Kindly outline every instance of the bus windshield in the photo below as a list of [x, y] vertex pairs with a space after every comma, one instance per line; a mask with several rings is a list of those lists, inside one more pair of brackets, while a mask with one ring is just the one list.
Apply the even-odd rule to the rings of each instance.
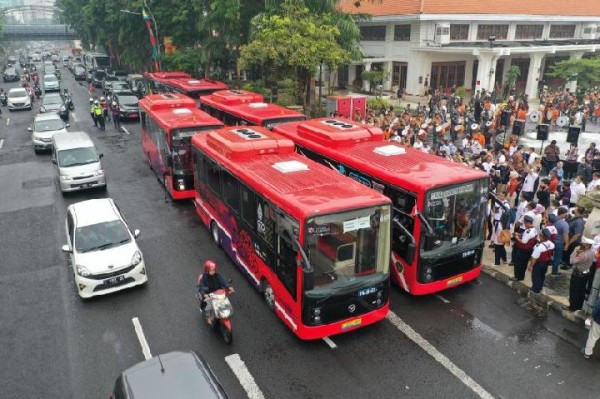
[[305, 237], [305, 246], [308, 258], [314, 270], [314, 290], [336, 290], [363, 280], [362, 276], [377, 274], [387, 274], [389, 266], [390, 218], [390, 209], [389, 205], [384, 205], [345, 212], [314, 217], [307, 222]]
[[208, 131], [221, 128], [221, 126], [215, 125], [210, 125], [206, 126], [202, 126], [176, 129], [172, 129], [172, 144], [171, 148], [172, 150], [174, 173], [192, 173], [192, 163], [191, 140], [194, 134], [204, 131]]
[[[472, 243], [477, 240], [482, 240], [487, 199], [487, 180], [478, 180], [431, 190], [427, 193], [425, 207], [425, 218], [433, 231], [435, 238], [433, 247], [429, 249], [430, 255], [445, 253], [457, 246], [462, 248], [465, 243]], [[423, 246], [425, 240], [421, 240]]]

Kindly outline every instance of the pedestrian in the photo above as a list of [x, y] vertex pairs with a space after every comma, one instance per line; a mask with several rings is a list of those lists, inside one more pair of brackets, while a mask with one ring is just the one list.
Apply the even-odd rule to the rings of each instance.
[[517, 233], [514, 235], [516, 251], [515, 255], [516, 259], [514, 259], [514, 277], [509, 278], [512, 281], [520, 281], [524, 280], [526, 268], [537, 240], [538, 233], [533, 226], [533, 216], [527, 215], [523, 217], [525, 229], [522, 234]]
[[101, 130], [105, 130], [105, 126], [104, 113], [102, 108], [98, 100], [95, 100], [93, 106], [93, 111], [96, 119]]
[[533, 223], [534, 227], [538, 232], [541, 231], [542, 223], [544, 219], [544, 214], [546, 210], [547, 209], [543, 206], [544, 205], [537, 203], [533, 209], [533, 216], [534, 220]]
[[560, 148], [555, 144], [557, 144], [556, 140], [552, 140], [550, 144], [544, 149], [544, 156], [546, 167], [547, 173], [554, 168], [559, 160]]
[[588, 360], [593, 353], [594, 347], [597, 341], [600, 337], [600, 298], [599, 296], [595, 303], [591, 316], [587, 318], [586, 324], [589, 323], [590, 329], [586, 343], [585, 347], [582, 350], [583, 357]]
[[586, 191], [586, 187], [584, 183], [584, 177], [581, 175], [577, 175], [575, 179], [570, 186], [570, 207], [576, 207], [579, 200], [580, 196], [584, 195]]
[[573, 252], [577, 246], [579, 246], [581, 242], [581, 238], [584, 230], [585, 222], [583, 218], [584, 213], [585, 209], [581, 207], [576, 207], [574, 210], [574, 216], [570, 219], [568, 223], [569, 227], [569, 238], [567, 242], [567, 248], [564, 253], [563, 257], [563, 261], [565, 264], [560, 269], [567, 270], [571, 269], [570, 260], [570, 256]]
[[117, 131], [120, 131], [120, 108], [117, 103], [114, 100], [111, 105], [111, 110], [112, 118], [114, 126]]
[[507, 263], [507, 254], [505, 246], [506, 243], [501, 240], [501, 231], [509, 229], [510, 219], [510, 214], [507, 210], [507, 203], [503, 200], [504, 194], [499, 192], [498, 197], [503, 203], [494, 202], [493, 227], [492, 241], [494, 245], [495, 261], [494, 265], [499, 267], [501, 261], [503, 265]]
[[581, 241], [581, 245], [576, 248], [571, 255], [570, 262], [573, 267], [573, 271], [571, 275], [569, 290], [569, 309], [573, 311], [580, 310], [582, 307], [585, 300], [586, 288], [589, 280], [590, 270], [592, 265], [595, 260], [595, 253], [593, 248], [594, 240], [588, 238], [584, 236]]
[[597, 186], [600, 186], [600, 172], [594, 172], [592, 175], [592, 179], [588, 184], [586, 189], [586, 193], [588, 193], [594, 191], [595, 191]]
[[571, 179], [575, 177], [577, 170], [578, 165], [579, 151], [577, 145], [571, 142], [570, 147], [566, 155], [564, 167], [565, 171], [564, 175], [564, 179]]
[[550, 207], [550, 197], [551, 193], [549, 189], [549, 185], [551, 181], [550, 179], [545, 178], [541, 180], [536, 196], [539, 205], [545, 206], [543, 207], [548, 208]]
[[559, 268], [564, 251], [568, 250], [569, 231], [569, 227], [565, 219], [568, 214], [568, 209], [564, 207], [559, 207], [557, 211], [557, 215], [550, 214], [548, 218], [550, 225], [556, 229], [556, 236], [554, 240], [554, 246], [555, 244], [551, 276], [556, 277], [560, 275]]
[[552, 234], [550, 230], [546, 228], [543, 228], [539, 235], [539, 242], [534, 246], [529, 263], [528, 269], [531, 273], [532, 285], [530, 289], [535, 293], [539, 294], [542, 290], [548, 267], [552, 259], [554, 247], [554, 243], [550, 239]]
[[94, 126], [97, 127], [98, 125], [98, 121], [96, 117], [95, 110], [95, 106], [93, 97], [89, 99], [90, 105], [90, 114], [94, 123]]
[[526, 194], [526, 198], [531, 201], [534, 197], [534, 194], [537, 190], [539, 183], [539, 177], [538, 170], [536, 166], [526, 166], [525, 169], [528, 172], [523, 182], [521, 193]]

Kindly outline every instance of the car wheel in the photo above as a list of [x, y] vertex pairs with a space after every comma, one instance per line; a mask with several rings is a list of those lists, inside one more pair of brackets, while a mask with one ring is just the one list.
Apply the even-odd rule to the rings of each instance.
[[221, 247], [221, 243], [218, 225], [217, 224], [215, 221], [212, 221], [211, 224], [211, 235], [214, 243], [219, 247]]

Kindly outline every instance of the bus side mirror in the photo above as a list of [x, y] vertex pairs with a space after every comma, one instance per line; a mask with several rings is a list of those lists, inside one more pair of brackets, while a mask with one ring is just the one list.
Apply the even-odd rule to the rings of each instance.
[[405, 260], [409, 265], [413, 263], [414, 258], [416, 251], [416, 244], [413, 242], [409, 242], [411, 243], [408, 243], [404, 257]]
[[173, 159], [171, 154], [167, 154], [165, 160], [166, 164], [168, 167], [172, 167], [173, 165]]
[[313, 289], [314, 287], [314, 273], [312, 269], [311, 270], [307, 270], [307, 268], [303, 268], [303, 273], [304, 289], [305, 291], [309, 291]]
[[426, 233], [424, 238], [425, 240], [425, 244], [424, 246], [426, 251], [428, 251], [434, 248], [435, 244], [435, 235], [427, 233]]

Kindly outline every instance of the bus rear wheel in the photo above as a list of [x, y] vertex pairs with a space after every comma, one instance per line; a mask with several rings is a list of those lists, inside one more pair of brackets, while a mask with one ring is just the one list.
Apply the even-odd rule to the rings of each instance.
[[272, 310], [276, 309], [275, 308], [274, 292], [272, 288], [269, 283], [265, 280], [263, 280], [262, 287], [263, 296], [268, 307]]
[[221, 246], [219, 231], [217, 224], [215, 221], [212, 221], [211, 224], [211, 235], [213, 240], [215, 244], [219, 247]]

